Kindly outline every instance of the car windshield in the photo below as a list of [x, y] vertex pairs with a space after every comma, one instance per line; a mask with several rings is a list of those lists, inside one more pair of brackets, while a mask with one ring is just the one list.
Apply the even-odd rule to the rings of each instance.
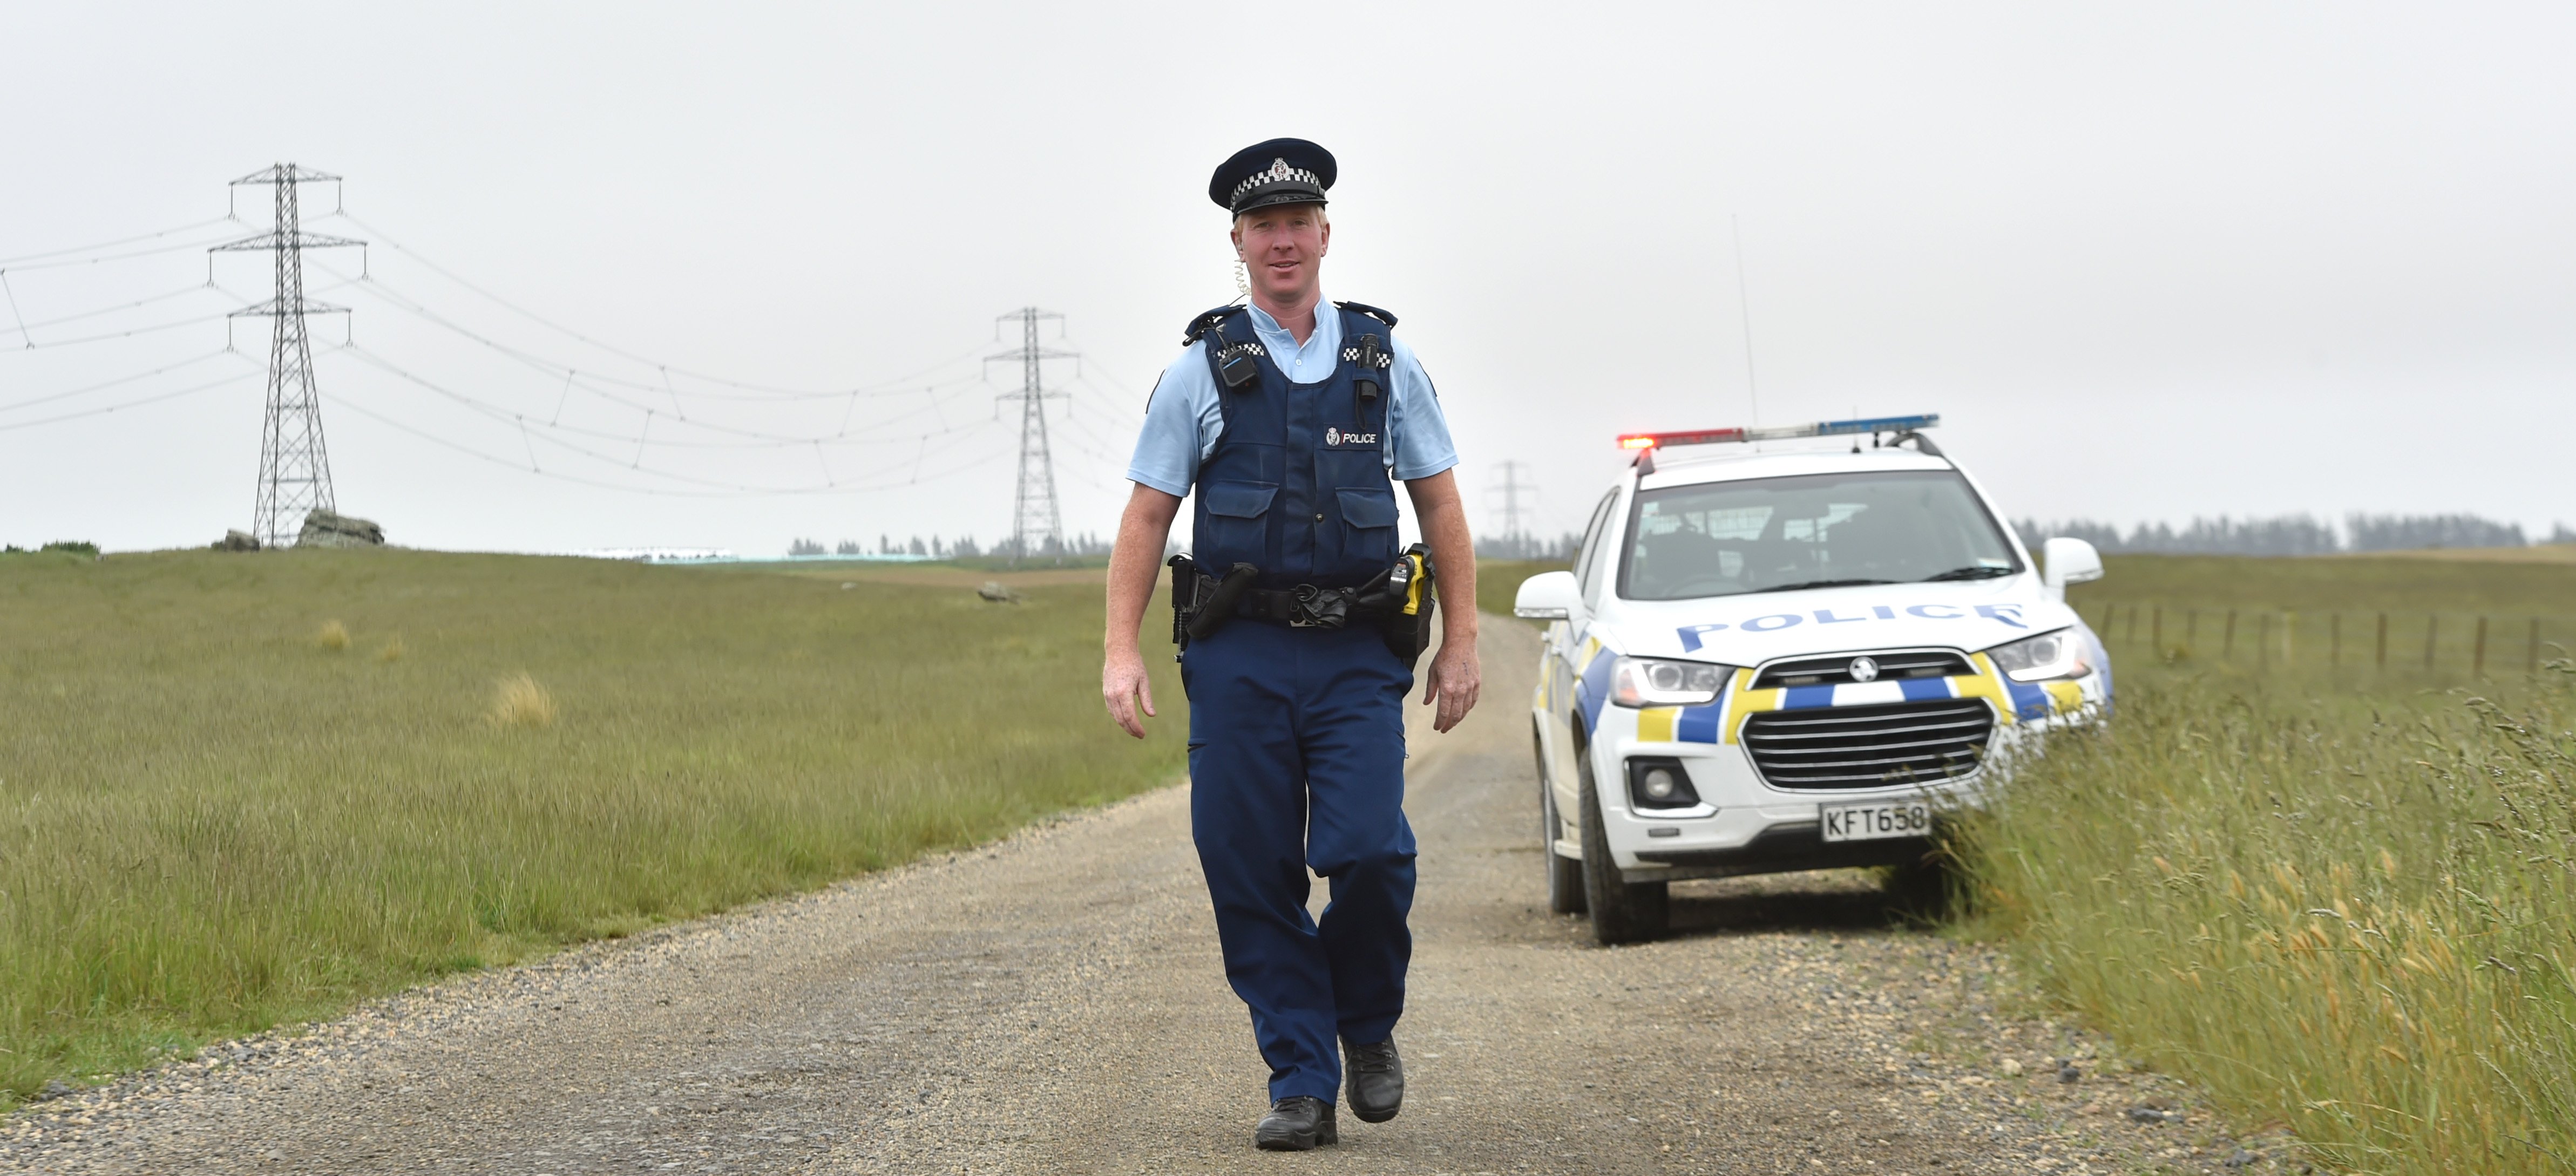
[[1953, 471], [1894, 471], [1800, 476], [1666, 487], [1636, 494], [1620, 571], [1619, 594], [1627, 599], [1670, 600], [1842, 585], [1976, 579], [2013, 574], [2022, 570], [2007, 539], [1963, 478]]

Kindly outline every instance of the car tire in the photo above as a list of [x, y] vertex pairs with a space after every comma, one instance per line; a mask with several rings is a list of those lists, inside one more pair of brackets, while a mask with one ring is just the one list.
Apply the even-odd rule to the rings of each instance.
[[1884, 888], [1889, 904], [1896, 912], [1910, 918], [1928, 922], [1941, 922], [1953, 913], [1958, 881], [1945, 853], [1929, 852], [1920, 860], [1888, 868]]
[[1562, 831], [1562, 822], [1555, 805], [1552, 782], [1549, 776], [1543, 744], [1535, 741], [1541, 807], [1541, 848], [1547, 871], [1547, 899], [1550, 912], [1558, 915], [1583, 913], [1585, 909], [1584, 884], [1581, 862], [1558, 854], [1554, 846]]
[[1582, 859], [1579, 866], [1583, 880], [1584, 898], [1595, 940], [1605, 946], [1650, 939], [1664, 932], [1668, 921], [1668, 882], [1628, 883], [1623, 879], [1608, 844], [1604, 814], [1588, 753], [1576, 757], [1580, 790]]

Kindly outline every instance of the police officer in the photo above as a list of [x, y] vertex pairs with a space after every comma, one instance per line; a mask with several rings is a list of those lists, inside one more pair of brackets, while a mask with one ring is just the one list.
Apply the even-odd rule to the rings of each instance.
[[[1111, 717], [1135, 737], [1155, 712], [1137, 636], [1181, 500], [1196, 490], [1192, 557], [1212, 574], [1248, 563], [1255, 571], [1238, 612], [1186, 643], [1181, 672], [1189, 700], [1192, 831], [1213, 904], [1229, 982], [1250, 1009], [1257, 1046], [1270, 1068], [1270, 1107], [1255, 1129], [1256, 1147], [1297, 1151], [1336, 1141], [1335, 1101], [1346, 1081], [1352, 1113], [1370, 1123], [1396, 1116], [1404, 1087], [1393, 1031], [1403, 1007], [1416, 843], [1403, 814], [1403, 704], [1414, 668], [1368, 618], [1320, 624], [1296, 603], [1365, 584], [1400, 561], [1394, 481], [1404, 481], [1435, 567], [1443, 636], [1423, 698], [1446, 733], [1474, 706], [1479, 687], [1472, 543], [1452, 468], [1458, 461], [1430, 380], [1384, 310], [1324, 300], [1318, 277], [1331, 237], [1324, 202], [1337, 173], [1332, 154], [1307, 140], [1275, 139], [1237, 152], [1213, 173], [1208, 196], [1233, 215], [1231, 239], [1248, 278], [1249, 305], [1231, 305], [1191, 319], [1186, 350], [1163, 372], [1148, 407], [1108, 581], [1103, 693]], [[1310, 871], [1329, 880], [1331, 902], [1319, 920], [1306, 911]]]

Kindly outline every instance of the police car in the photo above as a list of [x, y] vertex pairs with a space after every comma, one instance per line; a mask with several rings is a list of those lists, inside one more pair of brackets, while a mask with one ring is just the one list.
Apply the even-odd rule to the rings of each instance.
[[[1936, 820], [1955, 806], [1976, 804], [2003, 760], [2050, 727], [2091, 720], [2111, 704], [2111, 668], [2100, 641], [2064, 600], [2066, 585], [2102, 575], [2100, 556], [2081, 539], [2048, 539], [2040, 569], [1979, 486], [1923, 435], [1937, 415], [1621, 436], [1638, 460], [1593, 510], [1574, 569], [1533, 576], [1518, 588], [1516, 614], [1549, 621], [1533, 708], [1542, 833], [1552, 910], [1587, 913], [1602, 943], [1649, 937], [1664, 930], [1669, 882], [1866, 864], [1925, 870]], [[1826, 447], [1753, 448], [1743, 443], [1849, 437]]]

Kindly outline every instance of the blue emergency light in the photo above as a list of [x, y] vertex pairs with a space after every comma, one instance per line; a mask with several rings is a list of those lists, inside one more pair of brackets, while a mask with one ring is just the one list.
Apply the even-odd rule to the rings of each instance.
[[1622, 434], [1617, 438], [1622, 449], [1645, 450], [1675, 446], [1746, 442], [1864, 434], [1895, 433], [1901, 435], [1939, 426], [1938, 413], [1895, 417], [1872, 418], [1765, 427], [1741, 427], [1707, 430]]

